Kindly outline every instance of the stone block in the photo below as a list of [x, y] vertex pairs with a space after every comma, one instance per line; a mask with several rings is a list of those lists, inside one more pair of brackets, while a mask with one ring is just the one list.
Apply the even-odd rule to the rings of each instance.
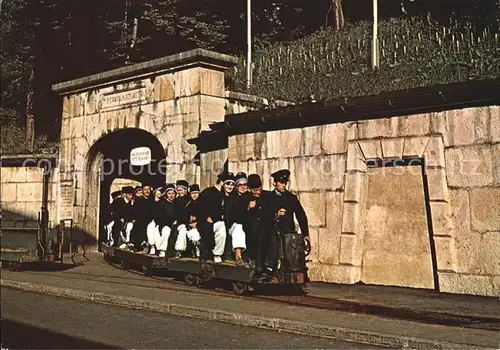
[[451, 111], [447, 113], [447, 128], [448, 136], [446, 146], [458, 146], [475, 144], [488, 142], [490, 138], [489, 132], [490, 116], [490, 112], [489, 107], [476, 107]]
[[319, 235], [318, 254], [318, 262], [325, 264], [333, 264], [338, 265], [339, 261], [340, 243], [340, 229], [336, 230], [329, 228], [318, 228]]
[[430, 138], [425, 151], [424, 155], [426, 163], [426, 166], [431, 167], [445, 167], [445, 159], [444, 146], [441, 137], [436, 137], [434, 136]]
[[200, 79], [201, 68], [196, 67], [183, 70], [172, 73], [172, 83], [175, 93], [175, 97], [192, 96], [200, 93], [201, 88], [201, 84]]
[[186, 140], [197, 137], [199, 133], [199, 122], [187, 122], [182, 124], [182, 137], [181, 144], [183, 156], [183, 160], [187, 162], [192, 161], [197, 153], [196, 145], [190, 145]]
[[398, 118], [396, 117], [394, 118], [390, 118], [378, 119], [363, 121], [358, 124], [358, 135], [360, 139], [368, 139], [384, 137], [398, 137]]
[[493, 173], [493, 177], [494, 185], [498, 187], [500, 187], [500, 143], [499, 143], [492, 146], [492, 159]]
[[294, 157], [301, 156], [302, 133], [301, 129], [290, 129], [286, 130], [273, 131], [267, 132], [267, 137], [266, 141], [267, 145], [267, 158]]
[[347, 164], [346, 171], [350, 172], [351, 171], [356, 171], [365, 172], [367, 171], [367, 167], [365, 159], [357, 142], [349, 142], [348, 146], [347, 159]]
[[404, 140], [403, 138], [395, 138], [393, 139], [383, 139], [381, 140], [382, 148], [383, 158], [402, 158], [403, 154]]
[[309, 226], [315, 227], [316, 226], [326, 226], [326, 192], [299, 192], [299, 199], [305, 211], [308, 218]]
[[493, 296], [498, 297], [500, 296], [500, 276], [493, 276], [492, 278], [493, 292]]
[[244, 136], [246, 135], [235, 135], [237, 136], [232, 136], [228, 138], [228, 158], [229, 160], [234, 161], [240, 160], [239, 151], [239, 144], [245, 140]]
[[163, 75], [165, 76], [156, 77], [153, 86], [153, 94], [152, 99], [154, 102], [161, 101], [170, 100], [174, 98], [175, 94], [175, 89], [173, 85], [172, 76], [170, 75]]
[[2, 215], [7, 215], [7, 216], [10, 220], [17, 221], [21, 220], [21, 221], [25, 219], [25, 212], [26, 202], [5, 202], [2, 198]]
[[454, 230], [470, 230], [471, 224], [471, 219], [469, 199], [469, 194], [467, 190], [458, 189], [450, 190], [450, 201], [451, 217]]
[[314, 156], [318, 155], [322, 153], [322, 126], [315, 126], [313, 127], [307, 127], [302, 129], [302, 138], [301, 151], [301, 155], [306, 156]]
[[362, 254], [362, 247], [360, 243], [360, 237], [356, 235], [351, 235], [341, 234], [340, 239], [340, 246], [339, 263], [342, 264], [356, 266], [361, 266]]
[[500, 187], [492, 187], [490, 188], [473, 188], [470, 193], [471, 199], [471, 224], [473, 230], [482, 231], [500, 231]]
[[[291, 179], [291, 188], [295, 191], [304, 191], [327, 190], [337, 189], [343, 187], [345, 167], [345, 155], [339, 155], [320, 156], [307, 158], [303, 157], [294, 158], [290, 159], [290, 170], [292, 174]], [[274, 167], [270, 161], [268, 170], [272, 173], [280, 168]]]
[[82, 137], [85, 131], [83, 122], [84, 118], [83, 116], [81, 117], [77, 117], [71, 118], [69, 128], [70, 126], [70, 136], [71, 138], [75, 138]]
[[[430, 128], [431, 134], [439, 134], [443, 136], [443, 138], [446, 138], [448, 133], [447, 132], [447, 128], [446, 117], [447, 111], [442, 111], [444, 112], [440, 112], [430, 113]], [[445, 144], [447, 144], [446, 141]]]
[[343, 193], [339, 192], [332, 191], [328, 191], [326, 194], [326, 224], [327, 228], [333, 232], [340, 234], [342, 230], [342, 225], [343, 203]]
[[490, 116], [491, 114], [490, 127], [491, 141], [494, 142], [500, 142], [500, 106], [490, 106]]
[[322, 128], [321, 137], [321, 149], [324, 154], [330, 154], [347, 153], [347, 141], [346, 139], [347, 135], [352, 128], [348, 128], [345, 124], [330, 124], [320, 127]]
[[446, 178], [447, 173], [444, 169], [440, 168], [427, 168], [426, 171], [428, 184], [429, 194], [429, 199], [432, 201], [444, 201], [449, 202], [449, 193]]
[[37, 220], [38, 216], [39, 211], [40, 213], [41, 207], [41, 201], [37, 201], [39, 202], [27, 202], [26, 201], [24, 214], [25, 220]]
[[493, 292], [493, 286], [491, 282], [491, 278], [487, 276], [468, 275], [446, 272], [438, 272], [439, 277], [440, 291], [450, 293], [474, 295], [491, 296], [495, 296]]
[[454, 238], [446, 237], [440, 237], [434, 236], [434, 240], [436, 252], [437, 264], [438, 271], [457, 271], [456, 260], [457, 253], [455, 247], [455, 242]]
[[42, 195], [42, 184], [40, 183], [20, 183], [18, 184], [17, 185], [17, 201], [41, 201]]
[[182, 145], [184, 141], [183, 138], [183, 125], [179, 124], [175, 124], [177, 125], [172, 125], [163, 133], [157, 136], [157, 137], [160, 142], [165, 148], [166, 158], [169, 163], [182, 163], [184, 160], [184, 155], [182, 151]]
[[205, 94], [215, 96], [225, 97], [225, 91], [224, 72], [212, 69], [200, 68], [200, 80], [201, 88], [200, 90], [201, 94]]
[[363, 182], [366, 175], [365, 173], [353, 172], [355, 173], [345, 173], [345, 182], [344, 201], [350, 201], [360, 203], [361, 201], [361, 196], [363, 188]]
[[359, 203], [345, 202], [344, 201], [343, 208], [342, 231], [342, 233], [351, 234], [360, 234], [360, 207]]
[[353, 284], [360, 281], [360, 268], [355, 266], [341, 265], [330, 265], [315, 263], [309, 263], [309, 276], [312, 281], [316, 281], [334, 283]]
[[201, 130], [209, 130], [208, 124], [218, 122], [224, 121], [225, 111], [225, 99], [223, 98], [216, 97], [204, 95], [195, 98], [199, 99], [199, 117], [203, 124], [204, 123]]
[[0, 170], [0, 179], [2, 183], [10, 183], [25, 182], [27, 178], [27, 168], [25, 167], [1, 167]]
[[432, 219], [433, 230], [434, 236], [443, 236], [448, 237], [452, 235], [452, 223], [450, 205], [446, 202], [439, 202], [431, 201], [430, 203]]
[[44, 172], [43, 168], [35, 167], [30, 167], [26, 168], [26, 182], [31, 183], [42, 183], [43, 181], [43, 176]]
[[419, 115], [414, 115], [402, 117], [399, 118], [399, 128], [398, 132], [399, 136], [413, 136], [428, 135], [430, 131], [430, 114], [421, 114]]
[[312, 262], [318, 262], [319, 258], [319, 251], [320, 247], [319, 242], [319, 232], [318, 228], [310, 228], [309, 232], [311, 244], [311, 251], [309, 257], [310, 258]]
[[423, 155], [429, 141], [429, 137], [425, 136], [426, 137], [408, 137], [404, 139], [403, 156], [406, 157], [416, 157], [420, 158], [424, 156]]
[[500, 275], [500, 229], [499, 231], [487, 232], [482, 235], [481, 246], [479, 257], [480, 264], [481, 268], [481, 274], [496, 275]]
[[359, 141], [358, 143], [364, 158], [367, 160], [372, 159], [383, 159], [382, 144], [380, 140], [367, 140], [365, 141]]

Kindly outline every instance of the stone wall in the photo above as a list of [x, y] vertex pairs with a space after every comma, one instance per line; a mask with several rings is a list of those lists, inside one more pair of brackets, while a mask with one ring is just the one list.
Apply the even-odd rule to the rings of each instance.
[[[485, 295], [500, 295], [500, 168], [500, 106], [492, 106], [416, 115], [285, 130], [235, 136], [230, 138], [228, 151], [231, 170], [260, 173], [268, 190], [271, 186], [270, 173], [282, 168], [288, 168], [292, 172], [290, 190], [298, 195], [309, 217], [313, 249], [309, 265], [311, 280], [341, 283], [354, 283], [365, 280], [375, 284], [404, 285], [425, 288], [437, 287], [445, 292]], [[432, 231], [433, 240], [425, 242], [425, 237], [430, 237], [427, 227], [421, 225], [419, 249], [426, 253], [413, 262], [415, 266], [436, 256], [433, 270], [438, 286], [427, 276], [426, 283], [411, 282], [404, 274], [414, 274], [413, 270], [405, 269], [395, 281], [386, 281], [380, 276], [369, 275], [370, 266], [363, 266], [369, 245], [372, 252], [384, 256], [369, 241], [373, 235], [364, 235], [368, 227], [372, 228], [371, 205], [378, 205], [386, 215], [375, 216], [375, 220], [395, 222], [397, 213], [409, 216], [407, 221], [425, 219]], [[424, 163], [422, 176], [413, 182], [403, 176], [411, 167], [400, 168], [403, 172], [397, 178], [387, 170], [387, 175], [373, 174], [373, 159], [388, 160], [395, 158], [421, 159]], [[370, 203], [369, 193], [373, 193], [373, 186], [384, 188], [382, 182], [391, 179], [400, 190], [387, 198], [385, 204]], [[410, 247], [410, 243], [387, 227], [379, 229], [381, 241], [393, 241], [401, 247]], [[411, 202], [397, 202], [418, 189], [425, 210], [415, 211]], [[405, 211], [385, 210], [399, 206], [411, 206]]]
[[[43, 174], [44, 170], [39, 167], [11, 167], [4, 166], [0, 167], [1, 189], [0, 193], [2, 214], [1, 227], [31, 228], [38, 228], [38, 215], [41, 210], [42, 204]], [[48, 196], [49, 223], [49, 227], [53, 227], [57, 221], [56, 201], [57, 193], [57, 173], [53, 173], [50, 178]]]

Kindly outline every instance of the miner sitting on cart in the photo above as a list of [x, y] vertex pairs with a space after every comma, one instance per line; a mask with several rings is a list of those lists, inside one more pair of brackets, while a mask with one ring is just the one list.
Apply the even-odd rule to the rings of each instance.
[[269, 230], [263, 236], [260, 244], [264, 254], [262, 274], [259, 279], [262, 282], [270, 282], [278, 267], [278, 253], [279, 245], [277, 231], [285, 233], [291, 233], [296, 231], [294, 218], [296, 217], [300, 228], [300, 231], [305, 241], [310, 244], [308, 221], [306, 214], [297, 196], [287, 190], [286, 188], [290, 175], [290, 170], [283, 169], [276, 172], [271, 175], [274, 180], [274, 189], [269, 197], [269, 203], [266, 208], [267, 214], [271, 214], [275, 217], [274, 230]]
[[133, 228], [133, 215], [131, 202], [133, 194], [134, 188], [130, 186], [126, 186], [122, 188], [122, 197], [116, 200], [113, 205], [113, 218], [114, 223], [112, 231], [112, 237], [115, 244], [121, 248], [126, 248], [130, 243], [130, 234]]
[[111, 195], [111, 202], [108, 207], [108, 220], [106, 224], [105, 225], [105, 229], [107, 236], [107, 242], [112, 246], [114, 242], [112, 236], [112, 230], [115, 223], [113, 219], [114, 215], [114, 212], [116, 204], [117, 199], [121, 198], [122, 194], [121, 190], [110, 193], [112, 194]]

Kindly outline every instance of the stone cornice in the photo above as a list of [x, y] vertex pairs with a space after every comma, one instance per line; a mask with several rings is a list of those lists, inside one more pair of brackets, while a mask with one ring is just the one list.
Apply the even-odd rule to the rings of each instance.
[[95, 88], [135, 79], [142, 78], [153, 75], [157, 75], [198, 66], [203, 66], [218, 70], [224, 70], [237, 64], [237, 58], [223, 54], [198, 48], [196, 49], [172, 55], [148, 61], [92, 75], [52, 85], [52, 90], [62, 95], [89, 90]]

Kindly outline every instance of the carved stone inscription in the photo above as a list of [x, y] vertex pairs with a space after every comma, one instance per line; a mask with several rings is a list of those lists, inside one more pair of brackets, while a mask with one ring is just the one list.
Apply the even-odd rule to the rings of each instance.
[[127, 105], [135, 103], [144, 101], [146, 94], [146, 88], [144, 87], [138, 89], [130, 90], [114, 93], [108, 94], [103, 96], [101, 106], [102, 109], [109, 109], [114, 108], [120, 106]]

